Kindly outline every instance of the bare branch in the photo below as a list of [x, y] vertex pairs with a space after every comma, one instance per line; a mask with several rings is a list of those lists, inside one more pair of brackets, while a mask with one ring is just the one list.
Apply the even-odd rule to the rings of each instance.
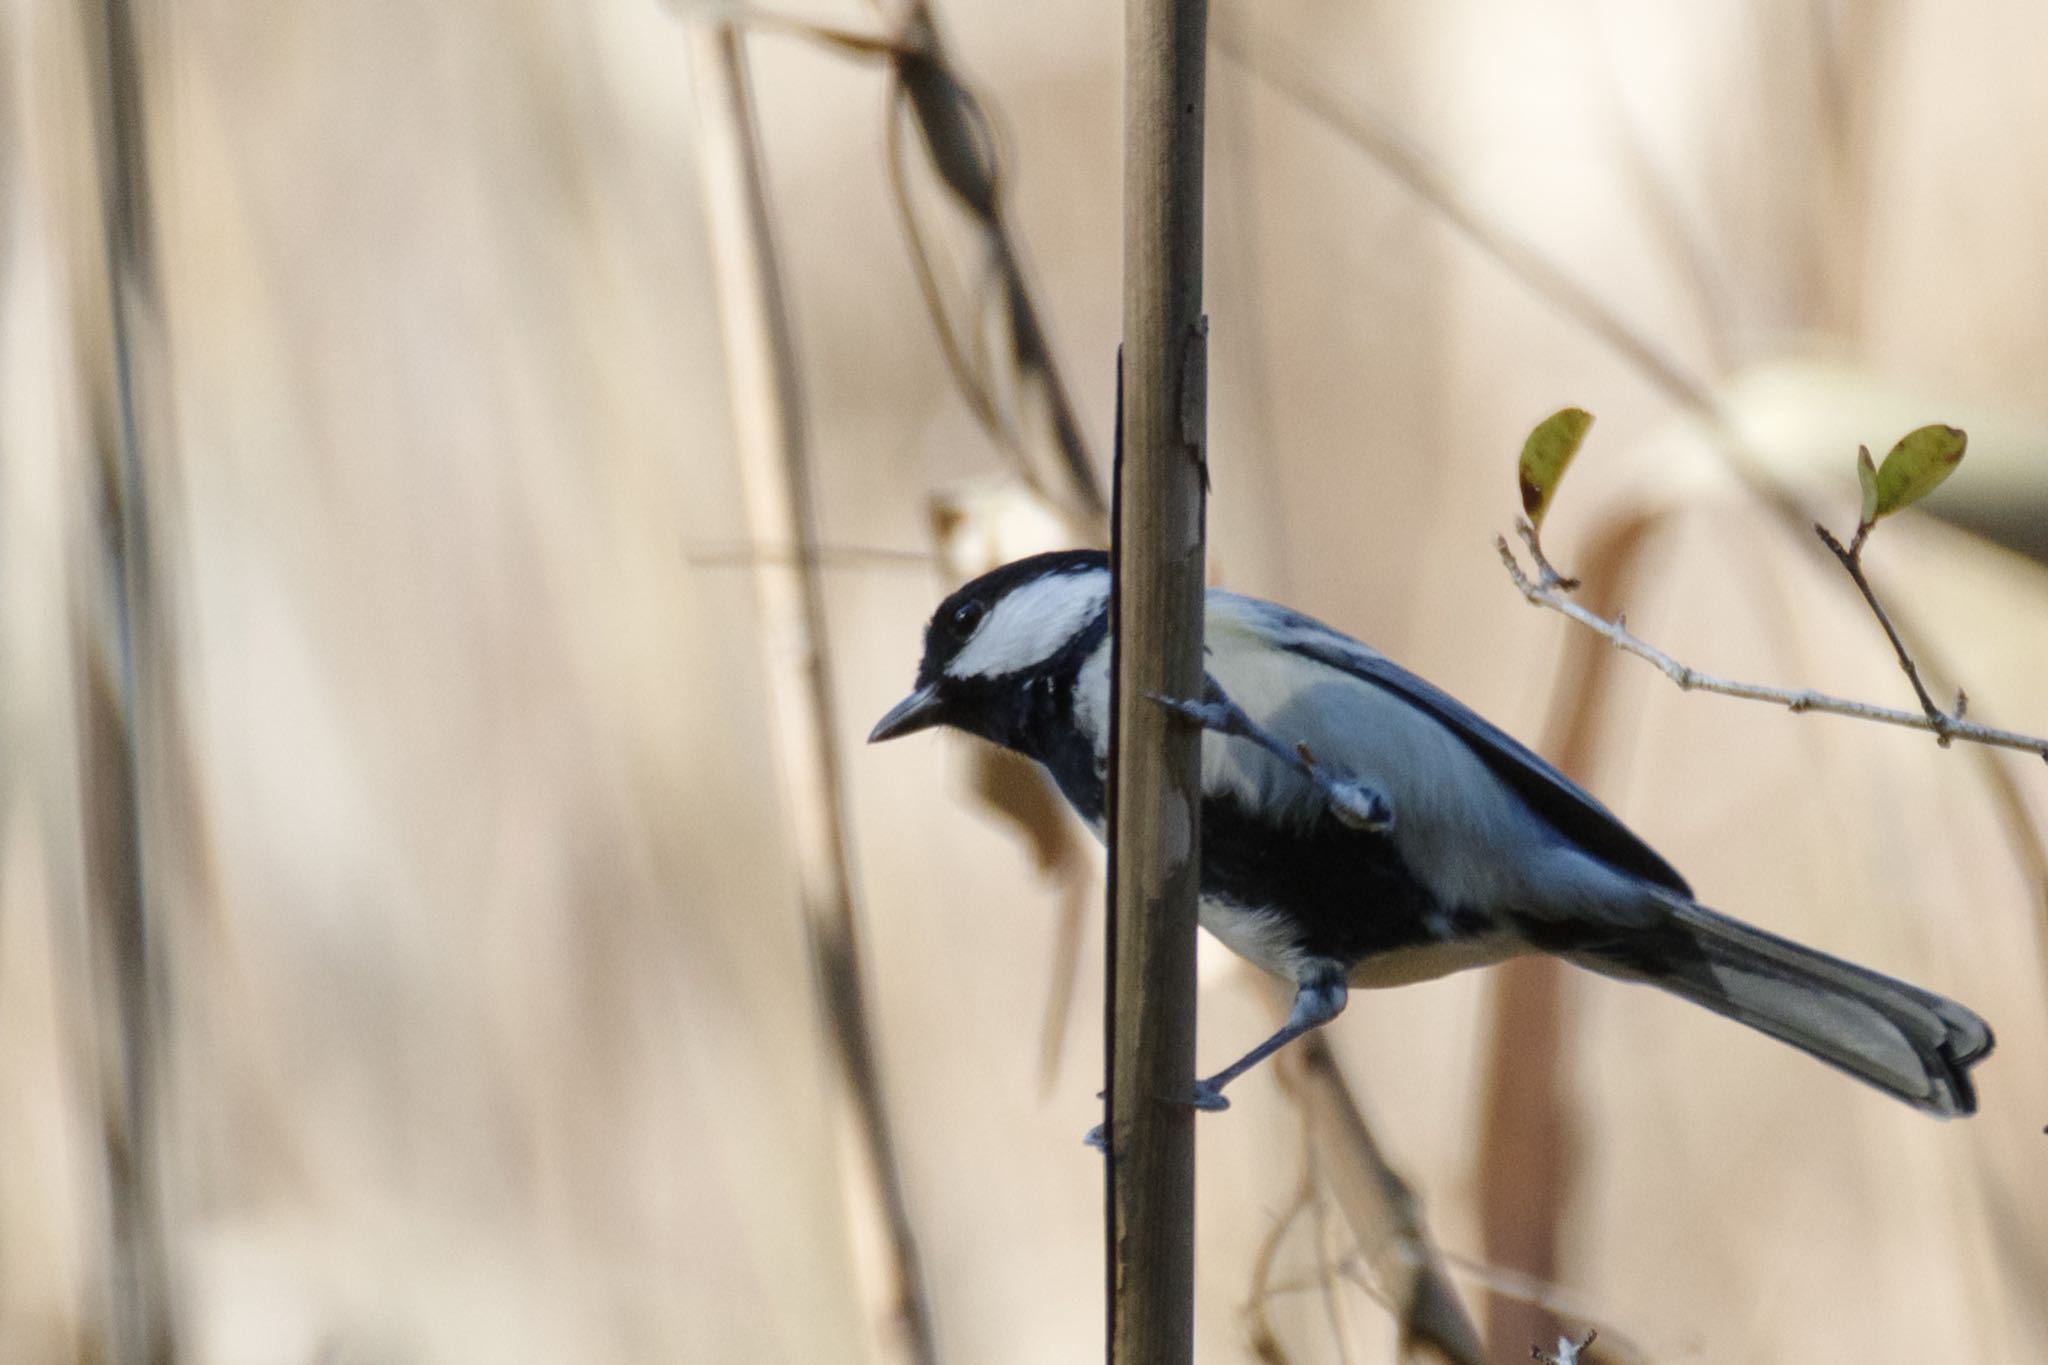
[[[1836, 697], [1810, 689], [1789, 689], [1725, 679], [1694, 669], [1628, 631], [1620, 619], [1608, 620], [1570, 600], [1553, 570], [1539, 569], [1539, 580], [1531, 580], [1504, 537], [1496, 537], [1496, 548], [1512, 581], [1528, 602], [1557, 611], [1609, 640], [1615, 647], [1655, 665], [1682, 690], [1706, 692], [1782, 706], [1793, 712], [1820, 712], [1932, 733], [1945, 744], [1954, 739], [2032, 753], [2048, 761], [2048, 739], [1986, 726], [1955, 716], [1908, 711]], [[1518, 522], [1518, 530], [1535, 554], [1534, 536], [1526, 523]]]
[[[1860, 525], [1849, 547], [1845, 547], [1821, 524], [1815, 522], [1814, 531], [1850, 575], [1893, 646], [1902, 669], [1910, 682], [1926, 716], [1934, 725], [1943, 747], [1949, 745], [1951, 720], [1933, 700], [1901, 636], [1877, 598], [1861, 567], [1861, 553], [1870, 528], [1868, 524]], [[1959, 693], [1958, 718], [1968, 702]]]

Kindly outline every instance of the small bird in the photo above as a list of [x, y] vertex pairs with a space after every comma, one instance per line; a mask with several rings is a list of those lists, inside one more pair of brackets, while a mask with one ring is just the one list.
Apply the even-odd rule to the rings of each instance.
[[[1985, 1020], [1956, 1002], [1744, 924], [1697, 903], [1683, 877], [1589, 794], [1540, 757], [1454, 699], [1361, 643], [1277, 604], [1211, 589], [1206, 598], [1204, 696], [1155, 699], [1203, 730], [1200, 924], [1232, 950], [1296, 987], [1287, 1024], [1236, 1062], [1197, 1084], [1197, 1107], [1227, 1108], [1222, 1088], [1283, 1045], [1338, 1016], [1350, 989], [1400, 985], [1539, 951], [1614, 978], [1649, 983], [1779, 1039], [1924, 1111], [1946, 1117], [1975, 1112], [1969, 1069], [1993, 1049]], [[1075, 811], [1102, 835], [1109, 718], [1110, 570], [1101, 551], [1041, 554], [997, 568], [948, 596], [930, 619], [915, 690], [875, 725], [870, 743], [945, 724], [991, 741], [1041, 763]]]

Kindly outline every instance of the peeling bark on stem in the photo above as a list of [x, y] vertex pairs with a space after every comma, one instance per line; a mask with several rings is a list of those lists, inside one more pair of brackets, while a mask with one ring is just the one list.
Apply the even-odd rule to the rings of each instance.
[[1195, 911], [1199, 863], [1200, 730], [1147, 698], [1200, 695], [1204, 566], [1206, 353], [1201, 304], [1205, 0], [1127, 0], [1124, 349], [1113, 561], [1115, 634], [1110, 802], [1107, 1185], [1108, 1338], [1113, 1365], [1183, 1365], [1192, 1359], [1194, 1109]]

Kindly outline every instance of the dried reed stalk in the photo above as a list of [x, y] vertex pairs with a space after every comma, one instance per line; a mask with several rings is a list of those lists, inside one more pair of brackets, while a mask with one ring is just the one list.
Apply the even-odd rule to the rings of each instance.
[[771, 745], [798, 878], [800, 901], [822, 1009], [837, 1063], [835, 1104], [846, 1139], [847, 1201], [858, 1244], [884, 1247], [881, 1263], [856, 1260], [871, 1319], [875, 1358], [905, 1365], [934, 1365], [936, 1348], [876, 1055], [859, 955], [859, 919], [848, 852], [844, 783], [833, 733], [832, 676], [811, 471], [793, 332], [773, 236], [755, 107], [738, 29], [728, 21], [713, 21], [690, 30], [701, 131], [701, 152], [750, 544], [763, 552], [753, 560], [771, 723]]
[[164, 837], [146, 795], [161, 791], [173, 709], [160, 584], [151, 539], [150, 478], [168, 458], [167, 372], [147, 161], [136, 16], [127, 0], [84, 7], [109, 328], [107, 355], [81, 355], [83, 373], [111, 372], [95, 422], [97, 458], [89, 493], [100, 538], [95, 557], [104, 572], [105, 603], [79, 603], [74, 674], [81, 690], [79, 735], [87, 917], [96, 957], [108, 975], [115, 1030], [103, 1127], [110, 1266], [108, 1352], [115, 1365], [169, 1365], [177, 1356], [175, 1306], [166, 1245], [160, 1091], [169, 1055], [163, 955], [152, 892], [161, 879], [152, 854]]

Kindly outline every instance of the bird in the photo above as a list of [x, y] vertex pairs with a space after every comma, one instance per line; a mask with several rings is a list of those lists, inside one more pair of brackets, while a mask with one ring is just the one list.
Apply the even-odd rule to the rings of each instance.
[[[1192, 1105], [1227, 1109], [1223, 1088], [1291, 1041], [1339, 1016], [1351, 990], [1403, 985], [1532, 953], [1550, 954], [1610, 978], [1652, 985], [1775, 1038], [1922, 1111], [1946, 1118], [1975, 1112], [1971, 1068], [1993, 1050], [1993, 1032], [1977, 1013], [1943, 996], [1794, 942], [1699, 904], [1684, 877], [1587, 791], [1497, 726], [1379, 652], [1295, 610], [1255, 598], [1211, 588], [1205, 598], [1203, 696], [1153, 699], [1202, 731], [1199, 923], [1224, 945], [1295, 988], [1285, 1024], [1225, 1069], [1196, 1082]], [[946, 596], [929, 619], [914, 689], [872, 728], [871, 744], [944, 725], [991, 742], [1039, 763], [1080, 818], [1102, 837], [1110, 718], [1111, 566], [1100, 550], [1039, 553], [994, 569]]]

